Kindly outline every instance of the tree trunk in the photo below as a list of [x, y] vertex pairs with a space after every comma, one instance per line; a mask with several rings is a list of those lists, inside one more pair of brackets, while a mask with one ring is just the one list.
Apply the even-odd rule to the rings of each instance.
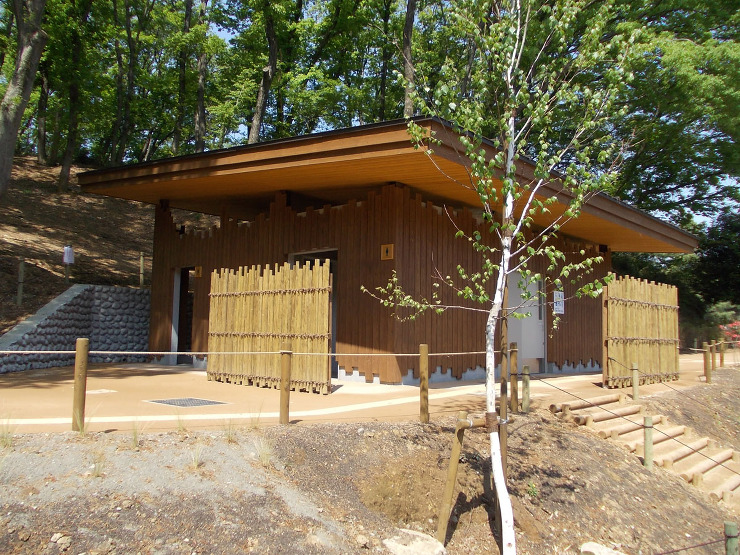
[[[128, 57], [126, 71], [126, 86], [123, 100], [121, 125], [117, 148], [114, 154], [114, 162], [120, 165], [124, 159], [129, 138], [133, 125], [131, 119], [131, 106], [135, 92], [135, 78], [138, 54], [136, 41], [134, 37], [132, 25], [132, 16], [129, 0], [124, 0], [125, 12], [125, 25], [128, 50]], [[145, 25], [139, 19], [138, 25]]]
[[273, 78], [277, 70], [278, 50], [277, 38], [274, 26], [274, 22], [269, 5], [266, 5], [264, 10], [265, 16], [265, 28], [268, 45], [268, 65], [263, 68], [261, 82], [258, 92], [256, 104], [250, 129], [248, 139], [248, 144], [253, 144], [258, 142], [261, 127]]
[[403, 43], [402, 47], [405, 84], [404, 105], [404, 117], [407, 118], [413, 116], [414, 108], [412, 93], [414, 89], [414, 70], [412, 56], [412, 36], [416, 10], [416, 0], [408, 0], [403, 35]]
[[42, 66], [39, 71], [40, 84], [36, 126], [37, 130], [37, 160], [40, 165], [49, 165], [49, 161], [47, 155], [46, 138], [47, 140], [46, 128], [49, 88], [47, 70]]
[[50, 166], [56, 165], [59, 159], [60, 139], [60, 110], [58, 106], [53, 115], [53, 127], [51, 136], [52, 138], [50, 152], [48, 157]]
[[[182, 47], [178, 55], [178, 98], [174, 129], [173, 134], [173, 154], [178, 155], [180, 151], [182, 136], [182, 129], [184, 124], [186, 100], [186, 74], [188, 58], [187, 48]], [[185, 9], [183, 29], [183, 34], [188, 35], [190, 28], [190, 23], [192, 12], [193, 0], [185, 0]]]
[[80, 29], [84, 27], [88, 19], [92, 5], [92, 0], [88, 0], [87, 4], [82, 6], [82, 11], [77, 16], [79, 25], [73, 28], [70, 47], [71, 53], [71, 73], [69, 83], [69, 115], [67, 141], [62, 161], [60, 173], [58, 180], [58, 192], [63, 193], [68, 190], [69, 177], [72, 163], [78, 147], [78, 117], [80, 110], [80, 80], [79, 76], [83, 47]]
[[[207, 35], [207, 31], [204, 35], [204, 43], [200, 45], [201, 50], [199, 54], [197, 66], [198, 77], [197, 92], [197, 102], [195, 118], [195, 152], [203, 152], [205, 148], [206, 124], [205, 91], [207, 72], [207, 66], [208, 56], [205, 42]], [[206, 13], [207, 4], [208, 0], [201, 0], [199, 23], [207, 26]]]
[[387, 83], [387, 76], [390, 57], [389, 43], [389, 39], [390, 28], [389, 24], [391, 7], [391, 2], [386, 0], [383, 5], [383, 11], [382, 15], [383, 21], [383, 38], [384, 42], [381, 51], [381, 67], [379, 93], [379, 107], [378, 117], [381, 122], [386, 119], [386, 105]]
[[29, 101], [35, 80], [36, 71], [48, 36], [40, 27], [45, 7], [46, 0], [14, 0], [10, 5], [17, 23], [18, 43], [14, 69], [7, 86], [0, 108], [0, 199], [7, 190], [12, 170], [13, 158], [18, 132], [24, 111]]

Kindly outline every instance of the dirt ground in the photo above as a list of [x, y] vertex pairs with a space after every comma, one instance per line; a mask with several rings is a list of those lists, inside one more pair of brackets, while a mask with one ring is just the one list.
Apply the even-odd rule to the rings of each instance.
[[[265, 427], [256, 422], [246, 427], [194, 432], [186, 429], [156, 434], [133, 429], [126, 433], [14, 434], [5, 427], [0, 458], [0, 553], [217, 553], [342, 553], [385, 552], [383, 541], [403, 527], [435, 535], [438, 510], [449, 460], [453, 420], [447, 416], [430, 424], [369, 422]], [[636, 456], [585, 429], [558, 420], [549, 411], [539, 410], [528, 415], [516, 415], [509, 429], [509, 486], [515, 514], [519, 554], [577, 553], [583, 543], [593, 540], [628, 553], [658, 553], [722, 540], [723, 521], [738, 520], [738, 515], [663, 469], [644, 470]], [[481, 430], [467, 431], [446, 549], [452, 554], [497, 553], [491, 530], [491, 496], [483, 485], [489, 483], [488, 438]], [[714, 384], [654, 396], [645, 402], [675, 411], [669, 414], [673, 422], [686, 424], [737, 449], [740, 411], [740, 371], [717, 370]], [[690, 553], [719, 553], [724, 549], [720, 542], [691, 550]]]

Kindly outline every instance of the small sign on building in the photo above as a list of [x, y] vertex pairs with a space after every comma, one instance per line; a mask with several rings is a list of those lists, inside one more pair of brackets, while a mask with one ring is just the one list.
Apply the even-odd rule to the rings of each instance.
[[564, 314], [564, 291], [554, 291], [554, 297], [553, 310], [554, 314]]

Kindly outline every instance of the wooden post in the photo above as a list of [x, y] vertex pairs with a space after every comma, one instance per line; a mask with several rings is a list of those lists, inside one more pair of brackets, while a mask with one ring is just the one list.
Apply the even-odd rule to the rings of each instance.
[[85, 410], [87, 369], [88, 365], [89, 339], [85, 338], [78, 338], [76, 341], [76, 348], [74, 378], [73, 402], [72, 431], [85, 432]]
[[[436, 538], [440, 543], [444, 545], [447, 533], [448, 523], [452, 506], [452, 501], [457, 474], [458, 465], [463, 443], [465, 428], [456, 424], [455, 435], [453, 442], [448, 470], [447, 480], [440, 509], [438, 516], [438, 526]], [[458, 420], [463, 420], [467, 419], [467, 412], [462, 411], [458, 413]]]
[[280, 412], [279, 423], [283, 425], [289, 424], [289, 414], [290, 392], [292, 353], [289, 342], [284, 342], [281, 351], [281, 377], [280, 400]]
[[725, 521], [724, 525], [725, 541], [725, 547], [726, 555], [740, 555], [740, 545], [738, 541], [738, 523], [731, 521]]
[[653, 423], [652, 416], [648, 415], [644, 417], [644, 449], [643, 466], [648, 469], [651, 469], [653, 464]]
[[633, 400], [639, 400], [639, 372], [637, 363], [633, 362], [632, 365], [632, 394]]
[[523, 367], [522, 387], [523, 385], [522, 406], [522, 411], [524, 414], [528, 414], [530, 407], [530, 370], [528, 364]]
[[717, 367], [716, 362], [716, 355], [717, 351], [716, 346], [716, 341], [712, 340], [710, 344], [711, 362], [711, 369], [713, 373], [715, 371]]
[[511, 351], [509, 363], [510, 363], [511, 381], [510, 411], [513, 413], [519, 411], [518, 384], [518, 348], [516, 342], [511, 342]]
[[508, 456], [508, 433], [507, 420], [508, 416], [507, 381], [502, 375], [501, 382], [501, 391], [499, 412], [500, 420], [499, 432], [501, 453], [504, 478], [508, 478], [508, 466], [507, 462]]
[[724, 364], [725, 364], [724, 360], [726, 345], [726, 341], [722, 340], [719, 345], [720, 345], [719, 352], [719, 364], [721, 368], [724, 368]]
[[711, 383], [711, 372], [710, 357], [709, 346], [707, 342], [703, 342], [702, 347], [704, 354], [704, 369], [705, 379], [706, 383]]
[[144, 287], [144, 253], [140, 251], [139, 270], [139, 287], [142, 288]]
[[429, 423], [429, 396], [428, 398], [429, 380], [428, 351], [428, 344], [419, 344], [419, 362], [420, 384], [420, 423]]
[[604, 286], [602, 292], [602, 375], [602, 387], [607, 388], [611, 386], [612, 381], [609, 369], [609, 316], [608, 312], [609, 308], [609, 286]]
[[20, 306], [22, 305], [23, 295], [23, 289], [25, 274], [25, 261], [24, 257], [20, 257], [18, 275], [18, 279], [17, 300], [16, 304]]

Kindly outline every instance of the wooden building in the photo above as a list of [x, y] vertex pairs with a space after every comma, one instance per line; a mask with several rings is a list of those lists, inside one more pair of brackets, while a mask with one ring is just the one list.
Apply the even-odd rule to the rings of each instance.
[[[157, 351], [208, 351], [210, 277], [214, 270], [320, 259], [331, 259], [332, 284], [332, 347], [339, 369], [385, 383], [400, 383], [418, 364], [412, 357], [362, 357], [362, 353], [415, 353], [420, 343], [429, 343], [431, 353], [483, 352], [485, 313], [452, 309], [441, 315], [426, 314], [413, 321], [397, 321], [390, 310], [362, 290], [385, 286], [394, 271], [408, 293], [430, 297], [434, 272], [454, 276], [458, 263], [469, 269], [481, 264], [465, 239], [455, 239], [456, 229], [486, 231], [481, 225], [479, 201], [471, 187], [455, 133], [443, 122], [421, 117], [416, 123], [435, 133], [440, 142], [430, 154], [411, 144], [405, 121], [387, 122], [81, 174], [82, 191], [150, 203], [156, 210], [153, 263], [150, 349]], [[600, 253], [605, 261], [594, 273], [597, 278], [611, 270], [611, 252], [691, 252], [696, 246], [695, 237], [603, 194], [592, 198], [579, 218], [566, 223], [557, 241], [569, 260]], [[550, 334], [549, 309], [531, 307], [532, 317], [510, 324], [510, 338], [520, 342], [521, 357], [545, 369], [581, 364], [600, 367], [602, 354], [601, 306], [598, 300], [569, 300], [558, 329]], [[220, 224], [205, 234], [176, 228], [171, 214], [173, 207], [220, 216]], [[484, 364], [483, 354], [432, 357], [430, 366], [455, 377]], [[443, 301], [457, 302], [455, 294], [442, 288]], [[532, 167], [522, 164], [521, 179], [531, 178]], [[556, 179], [548, 186], [547, 195], [560, 191]]]

